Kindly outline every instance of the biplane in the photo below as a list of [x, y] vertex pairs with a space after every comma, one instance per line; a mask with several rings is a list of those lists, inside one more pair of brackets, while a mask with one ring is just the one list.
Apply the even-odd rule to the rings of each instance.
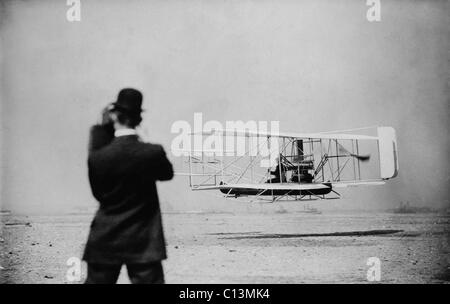
[[[254, 200], [267, 200], [273, 202], [283, 200], [327, 199], [340, 198], [339, 189], [352, 186], [380, 185], [397, 176], [399, 168], [397, 144], [395, 130], [391, 127], [376, 127], [374, 135], [369, 135], [346, 133], [299, 133], [263, 132], [247, 130], [223, 129], [190, 133], [194, 136], [213, 136], [217, 145], [211, 149], [190, 149], [186, 155], [189, 172], [183, 174], [188, 176], [190, 188], [195, 191], [217, 190], [227, 198], [250, 197]], [[241, 153], [236, 152], [241, 148]]]

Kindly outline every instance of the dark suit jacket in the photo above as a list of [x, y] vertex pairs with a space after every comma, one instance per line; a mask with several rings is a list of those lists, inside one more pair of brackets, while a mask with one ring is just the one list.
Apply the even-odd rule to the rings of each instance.
[[146, 263], [158, 261], [166, 258], [166, 252], [158, 197], [156, 185], [156, 180], [170, 180], [173, 176], [172, 165], [168, 160], [162, 146], [140, 142], [137, 136], [123, 136], [115, 138], [111, 127], [97, 125], [91, 128], [88, 163], [89, 179], [93, 195], [99, 201], [100, 205], [92, 223], [84, 254], [83, 259], [90, 263], [112, 264], [133, 263]]

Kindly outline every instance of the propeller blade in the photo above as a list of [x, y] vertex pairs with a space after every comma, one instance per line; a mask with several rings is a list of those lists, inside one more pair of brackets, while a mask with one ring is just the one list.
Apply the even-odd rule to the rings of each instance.
[[363, 162], [366, 161], [370, 160], [370, 154], [368, 155], [361, 155], [351, 154], [351, 156], [352, 156]]
[[370, 154], [366, 155], [361, 155], [353, 154], [351, 153], [340, 144], [338, 144], [339, 153], [347, 153], [351, 156], [356, 158], [361, 161], [368, 161], [370, 158]]

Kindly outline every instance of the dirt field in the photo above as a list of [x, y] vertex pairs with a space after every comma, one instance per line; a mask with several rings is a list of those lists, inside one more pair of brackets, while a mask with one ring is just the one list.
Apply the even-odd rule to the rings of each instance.
[[[367, 283], [368, 257], [378, 257], [381, 262], [381, 283], [448, 283], [450, 279], [450, 215], [438, 214], [338, 213], [333, 212], [318, 214], [285, 211], [235, 214], [229, 213], [204, 214], [188, 213], [163, 215], [169, 258], [164, 263], [167, 283]], [[61, 216], [21, 216], [1, 214], [2, 227], [0, 241], [0, 283], [70, 283], [65, 276], [69, 268], [66, 264], [69, 258], [81, 256], [92, 215], [80, 214]], [[128, 283], [125, 268], [118, 282]], [[82, 280], [87, 273], [83, 263]]]

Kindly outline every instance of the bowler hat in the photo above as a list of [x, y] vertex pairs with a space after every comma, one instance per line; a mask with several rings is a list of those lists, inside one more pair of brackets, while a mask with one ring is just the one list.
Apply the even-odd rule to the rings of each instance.
[[143, 111], [142, 106], [142, 101], [143, 97], [141, 92], [135, 89], [131, 88], [123, 88], [119, 93], [116, 101], [112, 105], [112, 110], [124, 111], [130, 114], [138, 114]]

